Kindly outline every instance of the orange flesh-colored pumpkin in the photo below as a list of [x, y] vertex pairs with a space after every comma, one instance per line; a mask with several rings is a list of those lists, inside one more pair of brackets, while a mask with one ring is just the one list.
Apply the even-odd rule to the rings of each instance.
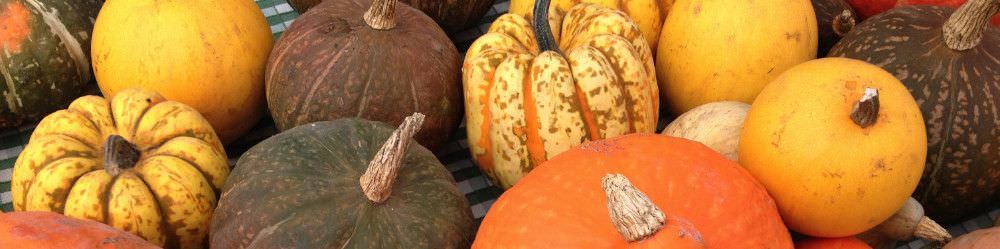
[[855, 237], [842, 237], [840, 238], [812, 238], [800, 241], [794, 245], [796, 249], [871, 249], [873, 248], [863, 241]]
[[[755, 181], [743, 168], [703, 145], [689, 140], [652, 134], [633, 134], [615, 138], [585, 143], [559, 155], [535, 169], [512, 188], [506, 191], [491, 208], [480, 228], [472, 248], [505, 248], [519, 246], [527, 248], [684, 248], [688, 246], [701, 247], [688, 243], [672, 243], [682, 235], [702, 241], [706, 248], [792, 248], [792, 241], [778, 214], [774, 203], [761, 184]], [[612, 224], [601, 181], [603, 176], [615, 173], [624, 175], [666, 215], [666, 226], [652, 236], [635, 243], [628, 243]]]
[[67, 217], [53, 212], [35, 211], [28, 212], [16, 212], [0, 214], [0, 248], [35, 249], [97, 248], [160, 248], [139, 237], [98, 222]]

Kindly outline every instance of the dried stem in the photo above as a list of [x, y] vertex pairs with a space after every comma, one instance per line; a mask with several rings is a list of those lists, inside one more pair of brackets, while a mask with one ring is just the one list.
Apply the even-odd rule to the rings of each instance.
[[874, 88], [869, 87], [865, 88], [865, 93], [862, 97], [853, 107], [851, 118], [854, 122], [863, 128], [866, 128], [874, 124], [877, 120], [879, 109], [880, 108], [878, 90]]
[[360, 178], [360, 183], [363, 191], [366, 197], [373, 202], [378, 203], [384, 202], [389, 196], [399, 168], [414, 134], [418, 132], [423, 122], [425, 116], [420, 113], [416, 113], [406, 118], [399, 127], [388, 139], [383, 145], [370, 163], [364, 174]]
[[977, 46], [981, 42], [984, 30], [987, 28], [990, 18], [1000, 10], [1000, 0], [969, 0], [955, 11], [944, 24], [943, 29], [943, 34], [945, 43], [950, 49], [961, 51], [967, 50]]
[[109, 136], [104, 145], [104, 167], [108, 174], [112, 176], [117, 176], [122, 170], [132, 168], [138, 162], [140, 155], [139, 151], [130, 143], [124, 138], [118, 135]]
[[636, 189], [627, 178], [620, 174], [609, 174], [602, 179], [602, 184], [608, 200], [608, 207], [612, 222], [620, 233], [625, 237], [628, 242], [633, 242], [641, 240], [654, 234], [664, 226], [665, 222], [665, 215], [659, 208], [654, 205], [647, 195]]
[[368, 10], [364, 13], [364, 20], [371, 28], [379, 30], [388, 30], [394, 28], [396, 25], [395, 15], [396, 7], [396, 0], [373, 0], [372, 4]]

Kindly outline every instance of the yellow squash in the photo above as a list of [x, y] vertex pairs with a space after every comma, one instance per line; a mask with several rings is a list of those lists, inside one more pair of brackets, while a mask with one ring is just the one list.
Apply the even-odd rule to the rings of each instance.
[[209, 124], [196, 110], [178, 102], [166, 100], [155, 92], [138, 89], [124, 89], [109, 102], [98, 96], [84, 96], [71, 103], [68, 109], [58, 111], [44, 118], [33, 132], [29, 142], [15, 162], [12, 183], [13, 204], [16, 211], [51, 211], [77, 218], [94, 220], [137, 235], [155, 244], [169, 248], [201, 248], [206, 237], [210, 220], [220, 189], [229, 173], [227, 158], [222, 145]]
[[[491, 26], [489, 32], [474, 42], [467, 53], [463, 67], [463, 78], [469, 146], [474, 158], [486, 174], [500, 187], [509, 188], [535, 166], [572, 147], [586, 141], [613, 137], [633, 132], [653, 132], [658, 118], [658, 97], [651, 52], [639, 29], [622, 12], [594, 4], [580, 4], [570, 10], [558, 24], [564, 32], [557, 38], [550, 33], [549, 25], [534, 25], [521, 15], [507, 14], [498, 18]], [[541, 8], [537, 20], [546, 20], [546, 8]], [[541, 0], [542, 6], [548, 6], [548, 0]]]
[[923, 117], [914, 99], [900, 81], [879, 67], [858, 60], [839, 58], [825, 58], [804, 63], [789, 69], [763, 90], [752, 105], [745, 122], [739, 143], [739, 159], [741, 164], [764, 185], [775, 200], [785, 222], [793, 230], [816, 237], [839, 237], [855, 235], [878, 225], [900, 209], [917, 186], [924, 169], [927, 142]]
[[271, 49], [273, 40], [268, 24], [257, 5], [252, 1], [222, 1], [200, 0], [172, 1], [146, 0], [112, 0], [105, 3], [99, 14], [94, 27], [92, 53], [95, 76], [104, 96], [113, 97], [123, 89], [139, 86], [158, 92], [168, 99], [178, 101], [194, 107], [210, 122], [224, 142], [231, 142], [249, 131], [264, 114], [264, 79], [265, 65]]
[[[548, 19], [552, 28], [553, 33], [557, 38], [560, 33], [558, 23], [569, 10], [577, 4], [584, 3], [598, 4], [599, 5], [619, 10], [627, 14], [638, 27], [650, 46], [655, 46], [659, 37], [663, 20], [666, 16], [666, 11], [660, 4], [661, 0], [551, 0]], [[533, 9], [536, 2], [535, 0], [510, 0], [509, 12], [515, 14], [523, 16], [531, 21]]]
[[795, 65], [815, 58], [818, 39], [815, 15], [810, 0], [774, 0], [752, 1], [708, 0], [675, 0], [665, 21], [659, 41], [656, 57], [657, 75], [665, 101], [673, 113], [681, 114], [697, 106], [711, 102], [729, 100], [751, 103], [762, 88], [785, 70]]

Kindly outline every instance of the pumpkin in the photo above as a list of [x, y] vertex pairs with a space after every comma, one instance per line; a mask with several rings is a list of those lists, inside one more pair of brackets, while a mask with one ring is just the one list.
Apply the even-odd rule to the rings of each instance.
[[873, 249], [870, 246], [860, 239], [853, 237], [842, 237], [840, 238], [811, 238], [797, 242], [795, 245], [795, 249]]
[[544, 24], [548, 14], [549, 0], [537, 1], [533, 23], [518, 14], [506, 14], [498, 18], [491, 26], [488, 32], [473, 43], [466, 54], [463, 70], [466, 126], [470, 151], [477, 164], [495, 185], [508, 189], [534, 167], [564, 151], [587, 140], [595, 140], [638, 132], [654, 133], [658, 116], [658, 97], [651, 52], [638, 27], [622, 12], [594, 4], [580, 4], [570, 10], [560, 24], [563, 31], [559, 37], [553, 36], [549, 25]]
[[738, 144], [741, 130], [751, 105], [742, 102], [732, 101], [721, 101], [701, 105], [679, 116], [666, 126], [661, 134], [683, 138], [703, 143], [730, 160], [738, 162]]
[[180, 102], [194, 107], [208, 120], [224, 143], [230, 143], [248, 132], [264, 114], [264, 69], [273, 41], [269, 26], [258, 6], [250, 1], [222, 1], [200, 0], [177, 2], [163, 2], [156, 0], [129, 0], [125, 1], [108, 1], [99, 13], [93, 32], [93, 60], [96, 79], [104, 96], [112, 97], [127, 88], [142, 87], [158, 92], [168, 99]]
[[[437, 0], [399, 0], [404, 3], [423, 12], [433, 19], [447, 34], [456, 34], [462, 31], [480, 24], [481, 19], [490, 9], [494, 2], [491, 0], [467, 0], [459, 1]], [[300, 13], [304, 13], [311, 8], [323, 1], [319, 0], [289, 0], [288, 2], [294, 9]]]
[[155, 92], [137, 88], [123, 90], [109, 102], [98, 96], [84, 96], [71, 103], [67, 109], [57, 111], [44, 118], [34, 130], [27, 144], [14, 164], [11, 190], [15, 211], [51, 211], [71, 217], [98, 221], [137, 235], [155, 244], [169, 248], [200, 248], [208, 232], [208, 226], [219, 190], [229, 173], [227, 158], [221, 143], [207, 121], [193, 108], [178, 102], [166, 100]]
[[[666, 16], [665, 10], [661, 10], [662, 7], [657, 0], [550, 0], [550, 4], [547, 19], [551, 26], [552, 33], [556, 37], [560, 37], [560, 22], [573, 6], [582, 3], [597, 4], [606, 7], [622, 11], [635, 23], [650, 46], [657, 44], [663, 20]], [[529, 20], [533, 20], [533, 13], [536, 0], [510, 0], [509, 13], [511, 13], [522, 16]]]
[[763, 89], [750, 108], [739, 142], [739, 162], [764, 185], [775, 200], [785, 222], [793, 230], [815, 237], [841, 237], [852, 236], [880, 224], [902, 207], [918, 183], [926, 155], [926, 137], [924, 133], [923, 118], [913, 98], [902, 84], [889, 73], [876, 66], [857, 60], [841, 58], [823, 58], [800, 64], [788, 70]]
[[[618, 137], [584, 143], [546, 162], [501, 195], [486, 215], [480, 227], [473, 245], [474, 249], [504, 248], [792, 248], [792, 240], [766, 190], [741, 167], [701, 144], [690, 140], [652, 134], [632, 134]], [[614, 200], [623, 198], [609, 189], [607, 180], [601, 179], [608, 174], [620, 174], [629, 180], [631, 187], [613, 183], [614, 188], [635, 188], [646, 196], [643, 201], [624, 201], [634, 205], [616, 205]], [[695, 246], [685, 240], [695, 239]]]
[[80, 95], [84, 87], [91, 80], [90, 47], [90, 33], [94, 25], [93, 21], [101, 7], [103, 0], [62, 1], [40, 0], [2, 0], [0, 4], [0, 93], [4, 94], [0, 106], [0, 128], [13, 128], [26, 121], [33, 122], [58, 109], [65, 108], [68, 103]]
[[[956, 8], [962, 5], [967, 0], [846, 0], [853, 8], [857, 10], [862, 19], [867, 19], [896, 7], [912, 6], [917, 5], [927, 5], [944, 6]], [[995, 26], [1000, 26], [1000, 15], [994, 15], [990, 22]]]
[[421, 112], [427, 114], [427, 122], [416, 138], [418, 142], [433, 151], [443, 145], [457, 128], [461, 120], [460, 56], [456, 48], [441, 29], [423, 13], [404, 4], [396, 4], [396, 0], [332, 0], [323, 2], [296, 19], [275, 46], [266, 71], [266, 95], [271, 114], [278, 129], [284, 131], [303, 124], [346, 117], [354, 117], [398, 125], [411, 112]]
[[313, 123], [288, 130], [261, 142], [242, 156], [228, 181], [212, 222], [211, 247], [219, 249], [242, 248], [467, 248], [472, 238], [473, 220], [467, 201], [447, 169], [425, 148], [414, 143], [410, 137], [417, 132], [424, 119], [423, 114], [416, 114], [404, 120], [396, 132], [385, 123], [349, 118]]
[[975, 0], [953, 12], [950, 8], [929, 6], [912, 6], [898, 8], [866, 21], [847, 34], [831, 51], [830, 55], [864, 60], [875, 64], [892, 73], [906, 85], [919, 105], [926, 120], [928, 143], [928, 157], [923, 177], [914, 195], [927, 210], [928, 216], [946, 224], [960, 222], [965, 215], [985, 210], [989, 205], [1000, 198], [1000, 145], [1000, 111], [997, 107], [996, 95], [1000, 90], [1000, 35], [1000, 28], [986, 27], [986, 20], [1000, 9], [1000, 2], [993, 0]]
[[813, 5], [817, 20], [819, 40], [817, 54], [821, 57], [825, 56], [834, 45], [849, 31], [859, 22], [857, 15], [844, 0], [812, 0]]
[[21, 249], [78, 248], [124, 249], [159, 248], [137, 236], [111, 227], [101, 223], [89, 220], [75, 219], [51, 212], [35, 211], [37, 212], [16, 212], [4, 214], [0, 214], [0, 244], [12, 246]]
[[1000, 247], [1000, 227], [991, 227], [993, 228], [988, 228], [976, 230], [961, 236], [945, 245], [942, 249], [987, 249]]
[[656, 57], [656, 69], [662, 95], [670, 110], [675, 114], [681, 114], [697, 106], [711, 102], [729, 100], [751, 103], [763, 87], [785, 70], [795, 65], [815, 58], [818, 40], [816, 17], [810, 1], [804, 0], [736, 1], [720, 0], [676, 0], [666, 19], [660, 36]]

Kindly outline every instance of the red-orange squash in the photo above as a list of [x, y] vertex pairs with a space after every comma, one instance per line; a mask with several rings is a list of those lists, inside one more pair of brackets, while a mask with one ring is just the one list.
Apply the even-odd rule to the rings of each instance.
[[991, 249], [1000, 248], [1000, 227], [989, 228], [977, 230], [959, 237], [953, 241], [945, 245], [943, 249]]
[[[755, 181], [743, 168], [703, 145], [689, 140], [652, 134], [632, 134], [610, 139], [587, 142], [563, 153], [542, 164], [501, 196], [485, 217], [472, 247], [477, 249], [504, 248], [793, 248], [789, 232], [782, 223], [773, 201], [761, 184]], [[629, 180], [628, 186], [636, 189], [649, 199], [647, 205], [636, 205], [640, 211], [651, 205], [662, 212], [663, 226], [653, 226], [645, 238], [630, 242], [632, 236], [624, 236], [615, 227], [620, 224], [612, 217], [617, 209], [609, 208], [611, 191], [606, 192], [601, 179], [609, 174], [620, 174]], [[645, 215], [632, 220], [648, 221]], [[648, 215], [656, 212], [640, 212]]]
[[795, 246], [796, 249], [871, 249], [873, 248], [863, 241], [855, 237], [843, 237], [841, 238], [811, 238], [797, 242]]
[[122, 249], [131, 248], [141, 249], [158, 247], [135, 235], [119, 230], [98, 222], [68, 217], [54, 212], [35, 211], [0, 214], [0, 248], [36, 249], [51, 249], [94, 248], [105, 249], [118, 248]]

